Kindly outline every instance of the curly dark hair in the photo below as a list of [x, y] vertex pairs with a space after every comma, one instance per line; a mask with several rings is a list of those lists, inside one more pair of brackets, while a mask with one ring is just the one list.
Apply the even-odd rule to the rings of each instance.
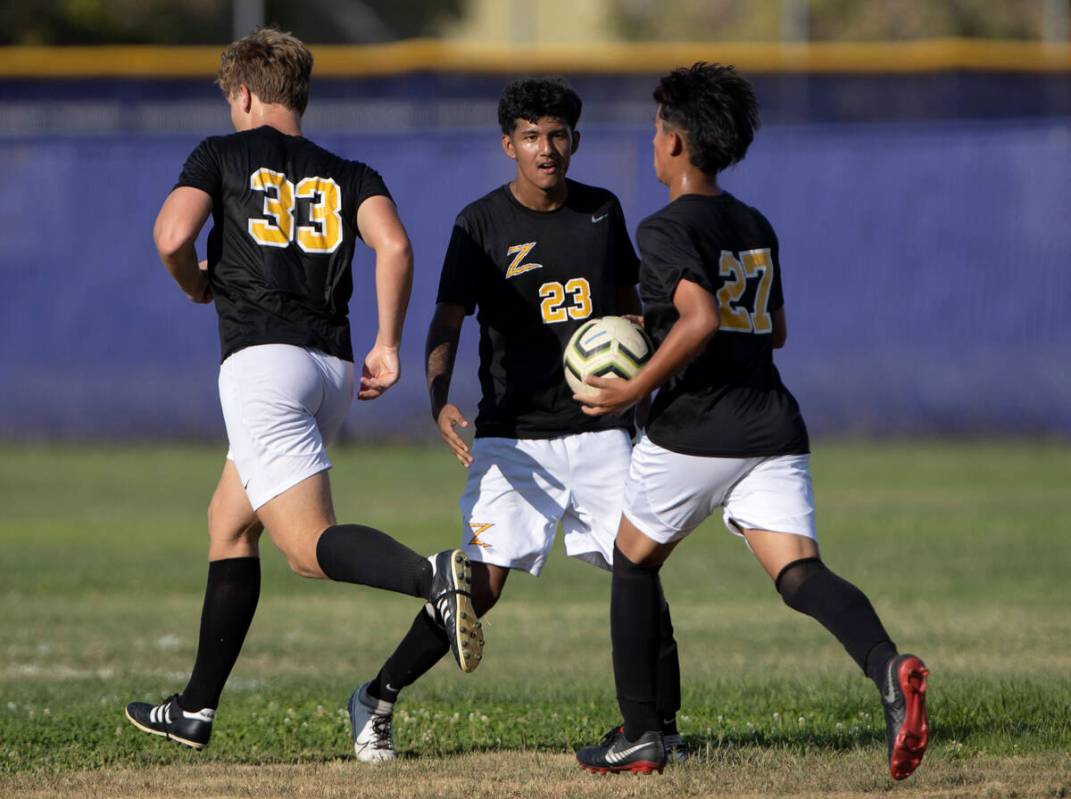
[[563, 78], [557, 77], [542, 78], [523, 78], [514, 80], [507, 84], [502, 93], [498, 107], [498, 119], [503, 133], [509, 135], [514, 129], [518, 118], [533, 122], [544, 117], [563, 119], [571, 129], [575, 129], [581, 113], [582, 102], [579, 96]]
[[750, 83], [737, 74], [734, 67], [698, 61], [691, 68], [678, 68], [662, 78], [652, 96], [660, 106], [659, 116], [667, 125], [682, 133], [688, 145], [689, 162], [707, 174], [715, 174], [743, 160], [759, 126], [758, 104]]

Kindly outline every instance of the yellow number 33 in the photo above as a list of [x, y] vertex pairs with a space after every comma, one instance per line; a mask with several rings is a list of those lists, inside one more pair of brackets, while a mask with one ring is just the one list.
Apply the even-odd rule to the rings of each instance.
[[[253, 218], [248, 219], [248, 233], [259, 245], [274, 247], [287, 247], [295, 238], [299, 247], [306, 253], [333, 253], [342, 241], [341, 194], [339, 186], [332, 178], [308, 177], [298, 182], [296, 186], [281, 173], [261, 167], [250, 176], [250, 189], [264, 193], [263, 212], [269, 219]], [[314, 200], [318, 194], [319, 200], [309, 204], [309, 220], [307, 224], [296, 224], [296, 198]]]

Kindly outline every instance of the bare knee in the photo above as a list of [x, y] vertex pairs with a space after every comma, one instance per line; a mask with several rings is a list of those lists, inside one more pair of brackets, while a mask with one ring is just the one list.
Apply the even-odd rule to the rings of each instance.
[[292, 571], [299, 576], [310, 579], [324, 579], [326, 578], [316, 561], [310, 563], [307, 558], [288, 555], [287, 560], [289, 566]]
[[207, 513], [210, 560], [240, 557], [256, 557], [259, 553], [259, 541], [263, 528], [254, 516], [242, 517], [223, 511], [214, 500], [209, 506]]
[[310, 579], [327, 579], [320, 566], [317, 554], [317, 542], [322, 532], [318, 532], [307, 534], [278, 535], [272, 534], [272, 538], [283, 553], [291, 570], [299, 576]]

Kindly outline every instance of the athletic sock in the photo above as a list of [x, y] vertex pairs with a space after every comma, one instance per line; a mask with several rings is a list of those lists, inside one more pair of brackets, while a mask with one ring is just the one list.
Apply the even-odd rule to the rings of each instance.
[[611, 630], [616, 691], [625, 726], [625, 738], [636, 741], [645, 731], [662, 729], [656, 706], [661, 620], [663, 601], [659, 575], [660, 565], [646, 566], [633, 563], [614, 545], [611, 596]]
[[241, 557], [210, 562], [202, 612], [198, 648], [194, 668], [188, 683], [178, 700], [178, 705], [188, 712], [217, 708], [222, 690], [237, 659], [258, 603], [261, 579], [259, 557]]
[[884, 680], [889, 662], [898, 655], [897, 647], [890, 641], [883, 641], [874, 645], [866, 656], [864, 671], [877, 687], [879, 691], [884, 691]]
[[430, 592], [433, 570], [430, 561], [379, 530], [361, 525], [336, 525], [326, 529], [317, 541], [316, 550], [318, 564], [328, 579], [365, 585], [423, 598]]
[[[798, 611], [814, 618], [836, 637], [867, 676], [875, 679], [871, 671], [877, 672], [882, 664], [877, 661], [890, 651], [895, 655], [896, 649], [869, 600], [858, 588], [829, 570], [819, 558], [806, 558], [790, 563], [782, 569], [774, 584], [786, 604]], [[868, 669], [868, 655], [873, 662]], [[880, 686], [880, 679], [875, 681]]]
[[368, 694], [374, 698], [395, 703], [402, 688], [409, 686], [424, 674], [450, 651], [447, 635], [440, 625], [427, 612], [425, 608], [420, 610], [404, 638], [384, 664], [374, 680], [368, 685]]
[[678, 732], [676, 724], [676, 715], [681, 706], [680, 670], [678, 652], [668, 604], [663, 596], [660, 623], [660, 638], [657, 668], [656, 706], [662, 731], [666, 734], [674, 734]]

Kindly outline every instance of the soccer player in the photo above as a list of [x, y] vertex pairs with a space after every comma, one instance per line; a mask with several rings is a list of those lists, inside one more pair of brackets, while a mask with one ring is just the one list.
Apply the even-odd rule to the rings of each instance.
[[864, 593], [826, 567], [817, 548], [807, 432], [797, 403], [781, 381], [773, 362], [773, 350], [784, 346], [787, 333], [777, 238], [767, 219], [718, 186], [718, 173], [743, 159], [758, 125], [757, 104], [750, 85], [730, 67], [701, 63], [663, 76], [653, 96], [657, 103], [653, 144], [655, 175], [669, 190], [669, 205], [642, 221], [637, 236], [641, 257], [640, 280], [647, 329], [659, 347], [644, 368], [631, 380], [587, 379], [601, 391], [582, 402], [593, 419], [624, 411], [657, 388], [645, 435], [633, 451], [620, 526], [613, 555], [611, 618], [615, 683], [625, 726], [618, 734], [576, 754], [581, 766], [596, 772], [660, 772], [666, 760], [657, 709], [656, 679], [662, 594], [658, 569], [677, 545], [721, 505], [728, 530], [743, 537], [787, 605], [814, 618], [833, 634], [879, 690], [887, 721], [889, 766], [895, 780], [909, 776], [920, 763], [928, 741], [924, 699], [927, 671], [919, 657], [898, 652]]
[[[352, 284], [351, 262], [358, 236], [375, 252], [379, 335], [363, 363], [357, 398], [376, 400], [399, 379], [398, 349], [412, 280], [412, 257], [408, 237], [380, 175], [363, 163], [342, 159], [302, 137], [301, 118], [307, 103], [313, 56], [298, 38], [262, 27], [224, 50], [217, 80], [227, 100], [236, 134], [205, 139], [191, 154], [155, 222], [154, 237], [162, 261], [188, 298], [195, 303], [216, 302], [222, 351], [219, 389], [230, 449], [208, 511], [210, 563], [195, 664], [186, 689], [157, 705], [129, 703], [125, 715], [138, 728], [199, 750], [208, 743], [220, 694], [237, 657], [258, 602], [260, 583], [258, 541], [264, 528], [298, 575], [374, 586], [410, 595], [432, 603], [434, 624], [464, 670], [479, 656], [483, 636], [473, 624], [468, 557], [456, 549], [425, 559], [375, 528], [335, 522], [324, 443], [337, 433], [353, 397], [355, 379], [348, 313]], [[210, 213], [213, 219], [206, 263], [198, 264], [193, 243]]]
[[[617, 198], [608, 191], [566, 179], [570, 161], [579, 146], [580, 97], [561, 79], [521, 79], [506, 85], [498, 106], [502, 150], [515, 164], [514, 179], [464, 208], [456, 220], [442, 270], [436, 308], [427, 336], [426, 363], [432, 413], [444, 441], [469, 474], [460, 502], [462, 546], [472, 561], [473, 605], [481, 617], [498, 601], [511, 569], [540, 574], [561, 522], [567, 554], [608, 570], [631, 449], [631, 416], [586, 417], [565, 384], [561, 354], [573, 331], [590, 318], [638, 311], [636, 259]], [[448, 650], [448, 641], [432, 618], [421, 611], [401, 643], [373, 680], [358, 687], [349, 700], [355, 751], [361, 761], [393, 760], [392, 711], [400, 691], [430, 669]], [[449, 387], [463, 320], [478, 310], [481, 396], [471, 449], [457, 431], [470, 423], [449, 399]], [[667, 605], [660, 603], [659, 728], [680, 757], [684, 751], [674, 722], [679, 705], [679, 664]]]

